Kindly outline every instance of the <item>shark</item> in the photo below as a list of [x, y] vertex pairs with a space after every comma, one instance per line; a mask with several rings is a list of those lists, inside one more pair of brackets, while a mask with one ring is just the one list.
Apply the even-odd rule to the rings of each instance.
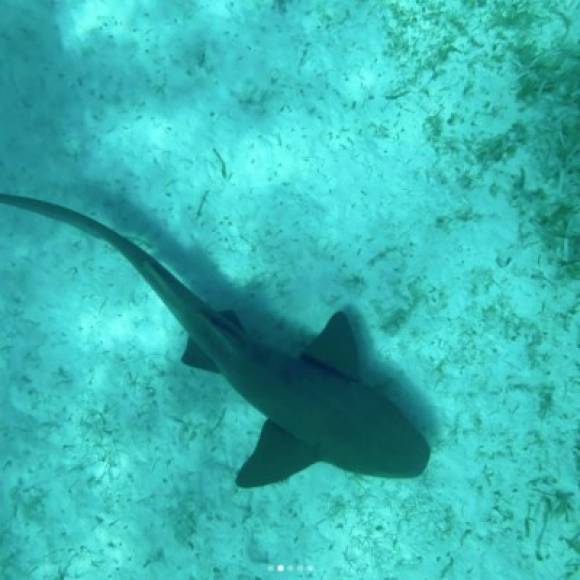
[[67, 224], [109, 244], [127, 259], [172, 313], [187, 335], [187, 344], [180, 360], [186, 365], [222, 375], [239, 394], [265, 417], [256, 446], [238, 471], [235, 481], [240, 488], [255, 488], [280, 482], [318, 462], [324, 462], [355, 474], [388, 478], [412, 478], [421, 475], [428, 465], [431, 449], [425, 437], [390, 398], [375, 386], [365, 383], [361, 376], [358, 343], [345, 311], [334, 312], [323, 329], [299, 355], [293, 355], [274, 345], [255, 340], [233, 310], [216, 310], [194, 293], [166, 267], [136, 244], [95, 219], [57, 204], [33, 198], [0, 193], [0, 203], [36, 213]]

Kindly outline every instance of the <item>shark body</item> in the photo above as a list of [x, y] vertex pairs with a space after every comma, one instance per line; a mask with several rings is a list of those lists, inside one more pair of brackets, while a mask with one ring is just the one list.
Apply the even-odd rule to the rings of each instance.
[[131, 263], [172, 312], [189, 337], [182, 361], [187, 365], [222, 374], [240, 395], [267, 417], [255, 449], [239, 471], [235, 482], [241, 487], [257, 487], [281, 481], [320, 460], [354, 473], [383, 477], [415, 477], [423, 472], [429, 460], [430, 448], [424, 437], [386, 396], [360, 381], [355, 338], [345, 314], [338, 311], [300, 357], [294, 357], [268, 345], [257, 342], [245, 330], [234, 312], [217, 312], [192, 292], [159, 262], [132, 242], [96, 220], [56, 204], [19, 196], [0, 194], [0, 203], [17, 207], [61, 221], [109, 243]]

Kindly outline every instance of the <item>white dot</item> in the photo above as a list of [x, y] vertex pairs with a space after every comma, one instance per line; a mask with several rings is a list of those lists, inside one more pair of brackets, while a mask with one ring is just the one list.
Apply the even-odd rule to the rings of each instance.
[[279, 572], [283, 572], [284, 570], [284, 565], [282, 564], [278, 564], [276, 568], [277, 571]]

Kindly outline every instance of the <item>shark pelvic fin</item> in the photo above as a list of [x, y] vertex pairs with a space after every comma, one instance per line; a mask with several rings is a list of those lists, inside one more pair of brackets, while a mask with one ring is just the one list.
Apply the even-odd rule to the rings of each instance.
[[193, 339], [188, 338], [186, 348], [181, 358], [181, 362], [186, 365], [192, 367], [216, 373], [220, 372], [219, 370], [212, 360], [201, 350]]
[[[189, 338], [186, 347], [186, 348], [181, 358], [181, 362], [186, 365], [211, 372], [218, 373], [220, 372], [212, 360], [201, 350], [193, 339]], [[226, 310], [219, 313], [222, 317], [228, 321], [237, 329], [241, 332], [243, 332], [243, 327], [238, 317], [234, 311], [230, 310]]]

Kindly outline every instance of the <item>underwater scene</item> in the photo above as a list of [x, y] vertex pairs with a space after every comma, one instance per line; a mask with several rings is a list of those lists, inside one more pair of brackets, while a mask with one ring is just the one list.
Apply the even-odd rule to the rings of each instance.
[[0, 22], [0, 580], [292, 580], [580, 580], [580, 0], [215, 0], [59, 2], [3, 1]]

